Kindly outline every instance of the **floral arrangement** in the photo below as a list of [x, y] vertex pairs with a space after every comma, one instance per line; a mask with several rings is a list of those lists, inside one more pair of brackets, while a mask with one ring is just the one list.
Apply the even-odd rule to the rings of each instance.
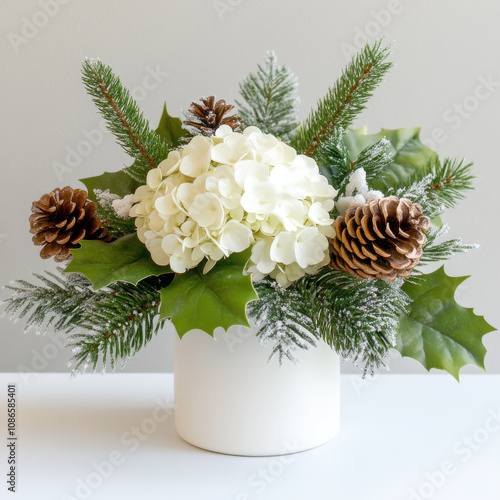
[[448, 227], [440, 219], [445, 209], [453, 207], [472, 186], [472, 165], [461, 159], [442, 159], [419, 141], [419, 128], [383, 130], [376, 134], [350, 127], [390, 68], [389, 49], [378, 42], [365, 47], [345, 68], [344, 72], [302, 124], [297, 121], [297, 81], [288, 68], [279, 65], [273, 52], [266, 55], [265, 63], [240, 84], [241, 102], [237, 100], [238, 114], [230, 114], [235, 107], [212, 96], [190, 104], [183, 121], [169, 115], [165, 106], [159, 126], [154, 131], [112, 69], [98, 60], [87, 59], [83, 64], [83, 83], [118, 142], [131, 157], [130, 167], [81, 180], [85, 188], [58, 187], [33, 203], [29, 226], [42, 258], [53, 258], [64, 266], [39, 277], [41, 285], [20, 281], [10, 284], [13, 294], [6, 302], [6, 312], [12, 317], [27, 317], [27, 329], [64, 331], [73, 354], [70, 364], [77, 371], [126, 360], [150, 341], [166, 321], [171, 321], [181, 337], [194, 328], [213, 336], [215, 328], [254, 324], [262, 344], [273, 343], [272, 356], [294, 360], [296, 351], [325, 341], [343, 357], [363, 364], [365, 374], [386, 363], [389, 348], [419, 360], [427, 369], [440, 367], [458, 379], [460, 368], [468, 363], [484, 368], [483, 336], [493, 329], [483, 318], [454, 302], [454, 290], [465, 278], [447, 277], [443, 267], [425, 274], [422, 267], [475, 247], [456, 239], [442, 241]]

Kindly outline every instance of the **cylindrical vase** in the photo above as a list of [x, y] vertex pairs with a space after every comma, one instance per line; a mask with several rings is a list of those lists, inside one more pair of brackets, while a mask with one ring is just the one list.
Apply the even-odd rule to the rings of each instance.
[[175, 421], [178, 434], [187, 442], [203, 449], [226, 454], [249, 456], [267, 456], [293, 453], [316, 447], [332, 439], [338, 431], [340, 390], [339, 383], [339, 356], [322, 341], [315, 347], [296, 351], [298, 365], [285, 358], [280, 366], [278, 359], [268, 360], [272, 349], [272, 343], [262, 347], [253, 329], [236, 326], [226, 332], [220, 331], [213, 337], [199, 330], [190, 331], [180, 340], [176, 335], [174, 357]]

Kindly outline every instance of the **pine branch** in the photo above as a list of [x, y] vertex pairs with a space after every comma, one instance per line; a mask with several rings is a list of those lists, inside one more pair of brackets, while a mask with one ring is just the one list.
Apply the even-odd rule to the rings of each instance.
[[338, 190], [348, 182], [349, 177], [353, 170], [355, 162], [351, 161], [349, 152], [343, 139], [343, 128], [335, 128], [332, 133], [322, 145], [318, 148], [316, 158], [318, 162], [321, 173], [326, 177], [331, 185]]
[[384, 138], [374, 144], [368, 146], [360, 152], [355, 161], [351, 160], [349, 152], [344, 140], [343, 130], [338, 127], [332, 134], [325, 143], [318, 148], [316, 157], [321, 171], [338, 192], [338, 197], [345, 193], [345, 189], [354, 171], [360, 168], [364, 169], [367, 181], [378, 179], [384, 170], [393, 160], [394, 156], [389, 150], [390, 146], [390, 142]]
[[373, 373], [376, 368], [384, 365], [390, 348], [394, 345], [400, 314], [409, 305], [409, 297], [401, 290], [402, 280], [391, 282], [379, 280], [361, 280], [353, 277], [346, 273], [325, 267], [318, 275], [305, 278], [300, 284], [302, 291], [302, 300], [307, 303], [316, 324], [320, 337], [345, 359], [349, 359], [355, 363], [364, 362], [364, 375], [368, 372]]
[[33, 284], [23, 280], [16, 281], [5, 287], [13, 292], [12, 296], [4, 301], [5, 309], [3, 315], [7, 315], [12, 320], [21, 319], [27, 317], [25, 331], [35, 330], [37, 334], [45, 333], [50, 326], [57, 331], [70, 332], [74, 327], [82, 322], [85, 314], [85, 308], [91, 308], [95, 297], [91, 284], [82, 274], [69, 274], [66, 278], [47, 271], [45, 275], [33, 274], [43, 285]]
[[405, 197], [420, 204], [426, 215], [432, 218], [442, 213], [445, 208], [452, 208], [461, 200], [465, 198], [464, 192], [473, 189], [472, 182], [474, 178], [471, 170], [474, 163], [465, 163], [465, 159], [457, 159], [447, 158], [441, 163], [439, 159], [428, 164], [427, 168], [413, 175], [409, 180], [405, 186], [402, 186], [393, 193], [399, 197]]
[[87, 317], [81, 326], [87, 331], [78, 331], [70, 336], [70, 345], [74, 354], [70, 362], [74, 364], [74, 371], [85, 371], [90, 365], [94, 371], [99, 363], [105, 368], [109, 359], [112, 370], [116, 368], [117, 360], [122, 359], [122, 368], [132, 356], [148, 343], [164, 324], [164, 321], [157, 321], [159, 310], [160, 298], [157, 288], [144, 281], [135, 286], [124, 282], [117, 282], [110, 285], [108, 293], [100, 293], [91, 316]]
[[240, 93], [245, 103], [236, 102], [240, 109], [240, 115], [245, 126], [256, 126], [264, 132], [272, 134], [278, 137], [285, 138], [296, 127], [298, 99], [295, 95], [298, 87], [297, 79], [287, 67], [278, 65], [277, 57], [274, 52], [267, 52], [265, 56], [265, 66], [258, 65], [257, 74], [250, 74], [240, 85]]
[[466, 253], [473, 249], [479, 248], [476, 244], [466, 244], [460, 239], [451, 239], [438, 244], [426, 247], [420, 261], [423, 264], [431, 262], [438, 262], [450, 259], [454, 253]]
[[316, 345], [315, 327], [308, 313], [306, 305], [302, 303], [300, 293], [293, 287], [285, 289], [278, 285], [274, 280], [268, 278], [254, 285], [260, 300], [249, 302], [248, 307], [248, 314], [255, 319], [255, 324], [258, 329], [258, 337], [263, 345], [275, 342], [270, 359], [277, 355], [281, 365], [284, 356], [295, 363], [297, 361], [293, 354], [298, 348], [303, 349]]
[[367, 44], [362, 50], [347, 66], [335, 84], [318, 104], [317, 109], [312, 112], [309, 117], [299, 128], [292, 140], [292, 145], [299, 152], [314, 157], [317, 150], [334, 132], [336, 128], [346, 129], [352, 124], [354, 120], [365, 108], [367, 102], [390, 68], [393, 64], [385, 61], [390, 52], [389, 47], [382, 47], [380, 40], [371, 45]]
[[82, 79], [87, 91], [91, 96], [99, 111], [106, 121], [109, 129], [115, 136], [118, 142], [123, 148], [134, 160], [134, 165], [124, 170], [135, 179], [145, 184], [147, 173], [151, 168], [155, 168], [168, 154], [167, 144], [150, 126], [149, 122], [145, 119], [138, 105], [123, 86], [119, 78], [114, 74], [109, 66], [96, 59], [87, 59], [83, 62], [82, 73]]
[[392, 163], [394, 156], [389, 150], [391, 143], [386, 139], [384, 138], [374, 144], [365, 148], [357, 157], [353, 165], [353, 170], [360, 168], [364, 169], [366, 173], [366, 177], [367, 181], [378, 179], [386, 167]]
[[173, 276], [167, 275], [147, 278], [135, 286], [129, 283], [117, 282], [104, 289], [94, 292], [91, 282], [81, 274], [71, 273], [57, 275], [47, 272], [45, 276], [35, 275], [43, 284], [34, 284], [24, 281], [18, 281], [6, 287], [14, 292], [12, 296], [4, 302], [6, 306], [4, 314], [15, 320], [27, 317], [25, 331], [35, 330], [39, 333], [45, 333], [48, 328], [68, 335], [69, 345], [73, 350], [74, 371], [83, 370], [90, 366], [95, 370], [100, 361], [104, 368], [108, 360], [114, 370], [119, 358], [125, 363], [129, 357], [142, 348], [163, 325], [158, 319], [160, 297], [159, 291], [171, 282]]
[[266, 342], [275, 341], [273, 355], [278, 353], [280, 362], [285, 357], [294, 360], [294, 352], [298, 349], [306, 349], [321, 339], [331, 346], [339, 355], [356, 363], [362, 361], [365, 365], [364, 373], [383, 365], [389, 349], [394, 345], [400, 313], [405, 309], [409, 302], [407, 295], [401, 289], [402, 281], [388, 282], [377, 280], [370, 281], [357, 279], [343, 272], [329, 268], [325, 268], [316, 275], [306, 277], [288, 288], [282, 288], [270, 280], [259, 283], [256, 288], [260, 300], [249, 304], [248, 314], [254, 318], [259, 329], [259, 337]]
[[472, 182], [475, 176], [470, 172], [474, 163], [465, 163], [465, 159], [456, 159], [446, 158], [442, 164], [438, 160], [432, 166], [431, 174], [433, 174], [432, 187], [430, 191], [430, 195], [448, 208], [452, 208], [461, 200], [465, 198], [463, 191], [473, 190]]
[[471, 250], [479, 247], [475, 244], [466, 244], [460, 239], [454, 239], [445, 241], [437, 244], [436, 241], [447, 233], [449, 228], [447, 224], [445, 224], [439, 228], [431, 228], [426, 234], [427, 238], [427, 242], [424, 248], [424, 252], [420, 260], [420, 264], [424, 264], [432, 262], [447, 260], [452, 257], [454, 253], [466, 253]]

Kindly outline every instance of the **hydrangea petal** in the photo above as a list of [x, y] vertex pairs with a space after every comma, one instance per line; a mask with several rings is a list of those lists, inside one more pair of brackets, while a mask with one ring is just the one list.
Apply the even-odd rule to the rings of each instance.
[[219, 241], [222, 248], [229, 253], [234, 252], [241, 252], [247, 249], [253, 241], [253, 235], [248, 227], [234, 220], [229, 220], [222, 230]]
[[216, 229], [220, 227], [224, 219], [224, 209], [218, 197], [212, 193], [204, 193], [197, 195], [192, 204], [189, 208], [188, 211], [189, 216], [201, 227], [212, 227]]
[[181, 154], [177, 151], [170, 151], [166, 159], [161, 162], [158, 166], [162, 173], [163, 177], [169, 176], [178, 170], [180, 165], [181, 159]]
[[182, 158], [179, 169], [182, 174], [193, 178], [197, 177], [208, 170], [210, 166], [210, 155], [212, 144], [211, 140], [209, 138], [202, 136], [195, 136], [187, 146], [182, 150]]
[[152, 189], [156, 189], [160, 184], [162, 180], [162, 173], [160, 168], [154, 168], [150, 170], [149, 170], [146, 178], [147, 186]]
[[292, 264], [295, 260], [295, 256], [294, 247], [295, 239], [290, 232], [280, 232], [273, 241], [270, 250], [270, 256], [273, 261], [287, 265]]
[[307, 227], [301, 231], [298, 235], [294, 245], [294, 249], [296, 257], [296, 262], [303, 268], [322, 262], [325, 256], [325, 251], [328, 247], [328, 242], [325, 236], [320, 233], [316, 227]]

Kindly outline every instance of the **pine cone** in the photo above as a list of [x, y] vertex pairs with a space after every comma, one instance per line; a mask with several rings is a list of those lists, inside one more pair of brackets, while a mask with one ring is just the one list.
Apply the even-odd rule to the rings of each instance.
[[48, 194], [44, 194], [39, 201], [32, 202], [32, 214], [29, 218], [31, 228], [30, 232], [34, 234], [33, 239], [34, 245], [43, 246], [40, 253], [41, 257], [46, 259], [54, 256], [57, 262], [62, 262], [71, 258], [70, 249], [80, 247], [79, 242], [83, 239], [98, 239], [108, 242], [112, 239], [106, 232], [105, 228], [101, 226], [101, 221], [94, 216], [97, 209], [97, 204], [87, 200], [87, 192], [79, 189], [73, 189], [67, 186], [61, 189], [57, 188]]
[[201, 104], [193, 101], [186, 114], [187, 120], [183, 123], [194, 131], [192, 132], [206, 136], [212, 136], [221, 125], [228, 125], [234, 130], [238, 128], [241, 124], [240, 120], [236, 115], [226, 116], [235, 106], [226, 104], [224, 100], [218, 100], [216, 103], [214, 95], [209, 97], [200, 99]]
[[345, 215], [337, 217], [335, 224], [336, 236], [330, 240], [331, 267], [348, 272], [360, 278], [376, 278], [388, 281], [401, 277], [407, 277], [418, 263], [427, 239], [425, 232], [429, 227], [430, 221], [428, 217], [424, 216], [420, 205], [407, 199], [391, 196], [372, 200], [362, 205], [349, 206]]

